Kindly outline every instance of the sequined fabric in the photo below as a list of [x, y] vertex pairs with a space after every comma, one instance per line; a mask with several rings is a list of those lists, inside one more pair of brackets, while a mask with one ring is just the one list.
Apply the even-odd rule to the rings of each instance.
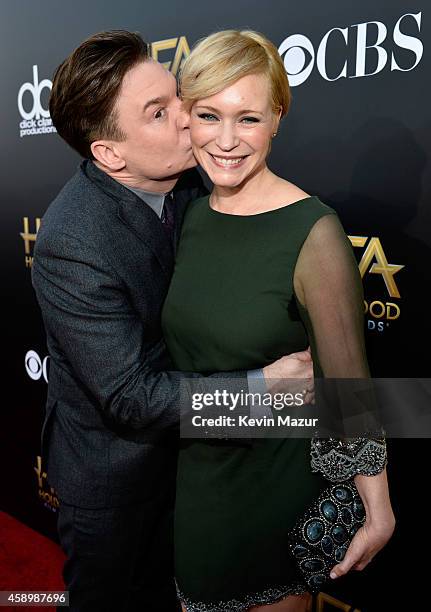
[[243, 599], [233, 599], [226, 601], [222, 601], [206, 603], [193, 601], [186, 597], [180, 590], [177, 584], [177, 593], [180, 600], [187, 612], [244, 612], [253, 606], [260, 605], [266, 605], [274, 603], [290, 595], [299, 595], [307, 592], [307, 587], [303, 584], [297, 583], [287, 586], [278, 586], [267, 589], [266, 590], [245, 595]]
[[311, 467], [313, 472], [320, 472], [331, 482], [342, 482], [350, 479], [359, 474], [370, 476], [376, 475], [382, 471], [387, 463], [386, 441], [383, 437], [377, 438], [360, 437], [343, 440], [332, 438], [326, 439], [314, 437], [311, 441]]

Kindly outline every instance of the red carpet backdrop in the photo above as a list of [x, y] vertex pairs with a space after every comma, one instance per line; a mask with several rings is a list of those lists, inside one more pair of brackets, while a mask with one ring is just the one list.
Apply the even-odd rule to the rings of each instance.
[[[3, 350], [5, 357], [0, 437], [2, 475], [0, 509], [56, 542], [55, 523], [58, 500], [45, 470], [39, 440], [49, 373], [49, 363], [41, 318], [32, 289], [30, 276], [34, 243], [45, 210], [80, 161], [56, 134], [50, 118], [47, 104], [54, 69], [86, 36], [105, 29], [127, 29], [140, 32], [152, 46], [152, 55], [176, 74], [195, 41], [214, 30], [249, 27], [264, 33], [275, 43], [284, 61], [294, 95], [291, 110], [273, 143], [270, 164], [275, 171], [336, 209], [352, 242], [364, 284], [368, 355], [374, 377], [428, 377], [430, 325], [428, 289], [431, 238], [430, 175], [430, 97], [431, 5], [424, 0], [406, 0], [346, 2], [327, 0], [220, 1], [212, 3], [160, 0], [154, 3], [77, 0], [73, 2], [6, 0], [2, 3], [0, 64], [2, 77], [1, 232], [4, 323]], [[399, 609], [400, 596], [408, 593], [408, 610], [427, 608], [429, 603], [415, 585], [421, 583], [420, 566], [413, 561], [420, 546], [427, 551], [426, 532], [420, 532], [421, 488], [429, 454], [428, 439], [389, 440], [389, 473], [394, 509], [398, 520], [396, 536], [364, 572], [351, 574], [341, 583], [334, 583], [319, 603], [321, 612], [355, 609], [366, 611]], [[44, 554], [37, 546], [25, 550], [41, 560]]]

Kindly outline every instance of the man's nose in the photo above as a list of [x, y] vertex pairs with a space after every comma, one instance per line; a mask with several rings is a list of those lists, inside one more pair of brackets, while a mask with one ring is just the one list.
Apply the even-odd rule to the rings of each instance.
[[219, 148], [224, 151], [228, 151], [238, 146], [239, 142], [239, 138], [236, 133], [235, 126], [228, 122], [222, 122], [220, 124], [216, 138], [216, 143]]
[[179, 101], [179, 105], [177, 122], [179, 130], [180, 129], [188, 129], [190, 126], [190, 115], [189, 113], [181, 102], [182, 101]]

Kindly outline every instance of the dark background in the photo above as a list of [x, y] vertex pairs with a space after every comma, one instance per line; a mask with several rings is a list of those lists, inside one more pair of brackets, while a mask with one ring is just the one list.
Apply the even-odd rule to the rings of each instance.
[[[387, 265], [404, 266], [393, 274], [399, 296], [390, 293], [381, 273], [374, 273], [372, 264], [383, 263], [374, 249], [364, 273], [365, 295], [375, 314], [366, 313], [368, 356], [374, 377], [429, 377], [427, 350], [430, 327], [428, 294], [431, 230], [429, 150], [430, 146], [429, 85], [431, 9], [429, 3], [404, 0], [347, 2], [328, 0], [219, 1], [210, 3], [159, 0], [153, 3], [74, 0], [74, 2], [9, 0], [2, 3], [0, 26], [1, 107], [1, 262], [3, 278], [3, 386], [0, 432], [1, 489], [0, 508], [54, 539], [56, 498], [47, 476], [38, 476], [39, 438], [47, 387], [36, 360], [28, 364], [40, 378], [34, 381], [28, 374], [24, 362], [28, 351], [35, 351], [42, 363], [47, 354], [42, 323], [32, 289], [23, 238], [24, 217], [28, 217], [30, 232], [35, 232], [36, 222], [79, 163], [79, 158], [55, 133], [20, 137], [17, 95], [23, 83], [33, 83], [33, 64], [38, 66], [38, 80], [51, 79], [56, 66], [86, 37], [104, 29], [138, 30], [149, 43], [185, 36], [190, 48], [197, 39], [218, 29], [250, 27], [266, 34], [278, 48], [289, 35], [302, 34], [310, 40], [316, 55], [322, 37], [333, 28], [347, 28], [348, 44], [339, 31], [330, 36], [325, 54], [328, 77], [335, 78], [347, 60], [347, 76], [331, 82], [322, 77], [315, 65], [307, 81], [293, 88], [292, 108], [273, 142], [270, 165], [277, 172], [336, 209], [349, 236], [363, 236], [364, 247], [354, 247], [359, 262], [368, 249], [380, 245]], [[405, 609], [421, 609], [425, 606], [418, 553], [429, 548], [425, 526], [424, 494], [430, 445], [427, 439], [389, 441], [389, 474], [393, 504], [398, 522], [395, 537], [362, 574], [354, 573], [330, 591], [334, 596], [364, 611], [400, 609], [400, 596], [410, 599]], [[389, 54], [385, 67], [375, 75], [356, 77], [357, 24], [367, 23], [367, 44], [375, 43], [378, 28], [373, 21], [382, 23], [388, 32], [381, 46]], [[421, 41], [424, 50], [419, 62], [411, 50], [400, 48], [393, 39], [394, 27], [401, 17], [400, 31]], [[377, 67], [377, 50], [370, 48], [366, 55], [366, 71], [371, 74]], [[159, 60], [173, 62], [175, 47], [160, 53]], [[390, 303], [389, 313], [400, 311], [396, 320], [380, 314]], [[22, 99], [27, 112], [33, 101], [28, 91]], [[39, 97], [43, 108], [47, 108], [48, 88]], [[390, 69], [392, 54], [404, 71]], [[411, 14], [421, 17], [421, 28]], [[313, 58], [305, 51], [307, 64]]]

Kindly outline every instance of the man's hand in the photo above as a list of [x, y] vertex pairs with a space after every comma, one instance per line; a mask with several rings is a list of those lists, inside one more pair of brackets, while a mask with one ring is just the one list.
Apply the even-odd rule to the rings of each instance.
[[306, 390], [305, 403], [314, 403], [314, 388], [313, 365], [310, 346], [307, 350], [290, 354], [281, 358], [273, 363], [263, 368], [263, 372], [267, 388], [270, 393], [302, 393]]

